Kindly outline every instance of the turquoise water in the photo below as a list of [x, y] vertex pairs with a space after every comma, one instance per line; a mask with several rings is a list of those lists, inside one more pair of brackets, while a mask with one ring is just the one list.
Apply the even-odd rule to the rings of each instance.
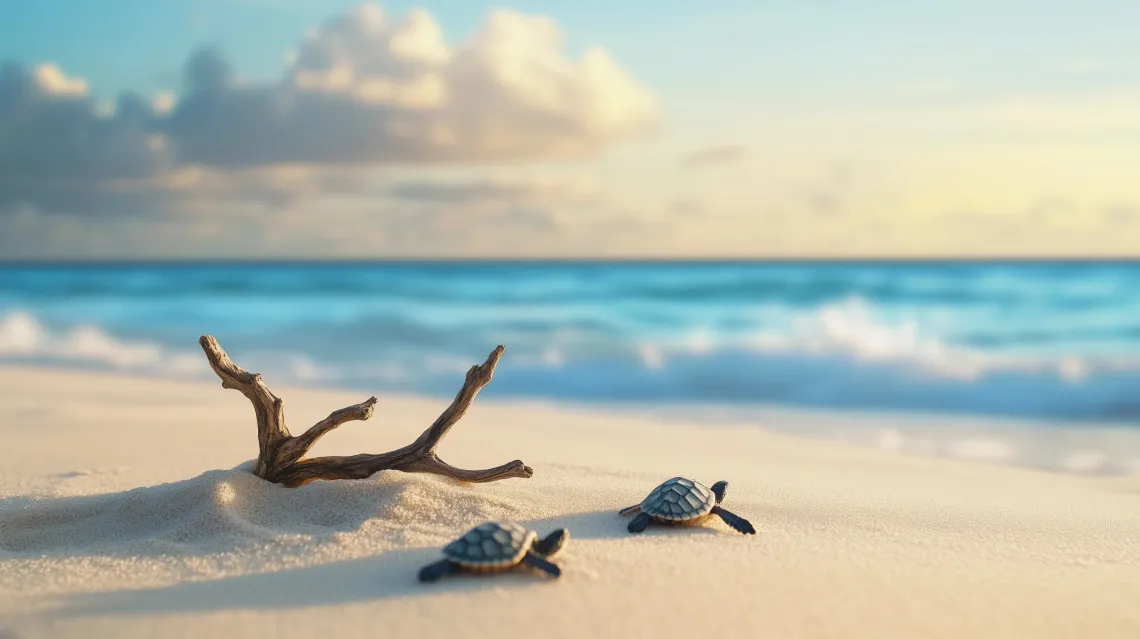
[[0, 267], [0, 362], [71, 365], [175, 376], [210, 376], [196, 342], [200, 333], [214, 334], [240, 365], [263, 373], [268, 381], [450, 395], [458, 388], [464, 370], [502, 342], [508, 349], [486, 396], [547, 398], [585, 402], [668, 402], [698, 405], [770, 405], [924, 411], [1140, 423], [1140, 263], [921, 263], [523, 264], [443, 263], [427, 264], [172, 265]]

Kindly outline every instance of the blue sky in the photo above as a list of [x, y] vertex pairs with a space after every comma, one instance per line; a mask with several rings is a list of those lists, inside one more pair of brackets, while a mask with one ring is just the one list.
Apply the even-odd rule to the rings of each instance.
[[[530, 145], [488, 169], [484, 155], [472, 152], [429, 167], [407, 157], [352, 159], [356, 169], [375, 168], [375, 180], [461, 180], [512, 184], [569, 181], [605, 193], [605, 201], [590, 203], [597, 223], [654, 226], [652, 246], [631, 246], [616, 240], [608, 252], [679, 254], [812, 252], [828, 254], [851, 246], [842, 239], [860, 233], [859, 251], [889, 255], [901, 249], [878, 241], [886, 228], [900, 237], [923, 237], [916, 251], [968, 254], [974, 244], [963, 229], [987, 228], [987, 253], [1096, 251], [1135, 219], [1129, 213], [1140, 201], [1120, 167], [1137, 160], [1140, 76], [1140, 3], [1103, 0], [1085, 2], [964, 0], [950, 3], [725, 0], [705, 7], [683, 2], [545, 2], [521, 0], [505, 6], [522, 14], [549, 18], [563, 36], [565, 60], [578, 60], [590, 46], [602, 46], [614, 64], [656, 104], [652, 135], [615, 129], [577, 150]], [[106, 0], [40, 0], [0, 5], [0, 59], [32, 71], [47, 63], [84, 82], [92, 108], [129, 90], [151, 99], [167, 91], [180, 106], [183, 66], [203, 46], [214, 47], [243, 81], [269, 88], [288, 74], [287, 57], [310, 32], [328, 33], [330, 21], [354, 11], [360, 3], [335, 0]], [[99, 247], [70, 245], [55, 226], [111, 228], [123, 219], [37, 205], [28, 186], [9, 198], [28, 236], [10, 250], [52, 252], [82, 250], [97, 254], [128, 250], [109, 240]], [[384, 18], [394, 24], [416, 8], [426, 11], [453, 51], [478, 32], [498, 4], [383, 2]], [[582, 251], [575, 243], [597, 231], [566, 231], [582, 213], [562, 211], [541, 223], [547, 234], [536, 250]], [[306, 170], [306, 180], [331, 180], [331, 168], [307, 153], [258, 160], [259, 171]], [[827, 221], [836, 237], [812, 236], [797, 207], [843, 199], [842, 218]], [[303, 228], [308, 206], [359, 216], [344, 196], [315, 187], [321, 198], [290, 204], [291, 223]], [[191, 161], [174, 136], [151, 142], [170, 146], [177, 167], [210, 170], [210, 180], [225, 181], [219, 158]], [[421, 230], [424, 252], [472, 246], [480, 233], [465, 235], [450, 222], [448, 242], [432, 243], [432, 230]], [[500, 201], [511, 213], [485, 213], [489, 226], [547, 205], [535, 196], [526, 201]], [[719, 166], [679, 178], [677, 164], [709, 150]], [[216, 222], [215, 233], [258, 233], [257, 215], [244, 209], [241, 229]], [[190, 224], [156, 203], [143, 224]], [[297, 250], [296, 241], [280, 239], [261, 247], [266, 252]], [[402, 211], [392, 219], [422, 221], [435, 213]], [[392, 250], [380, 245], [353, 249], [370, 255]], [[581, 91], [587, 84], [573, 84], [558, 90]], [[1041, 223], [1047, 208], [1054, 227]]]
[[[52, 60], [66, 68], [79, 70], [103, 91], [168, 88], [190, 51], [204, 45], [219, 45], [251, 76], [270, 77], [280, 73], [282, 57], [308, 29], [359, 4], [341, 0], [168, 0], [160, 3], [143, 0], [112, 0], [95, 4], [81, 0], [38, 0], [4, 5], [0, 33], [7, 55], [29, 62]], [[627, 2], [618, 7], [613, 3], [591, 0], [572, 3], [522, 1], [509, 4], [511, 9], [553, 17], [563, 28], [568, 49], [575, 50], [589, 42], [603, 42], [618, 55], [640, 57], [645, 72], [670, 66], [670, 58], [679, 59], [681, 51], [664, 47], [672, 37], [691, 29], [695, 17], [685, 3]], [[488, 11], [500, 4], [383, 2], [384, 10], [398, 15], [418, 6], [429, 9], [450, 40], [464, 37], [478, 27]], [[750, 15], [750, 3], [729, 0], [695, 18], [719, 30], [742, 24], [733, 17]], [[692, 39], [687, 46], [722, 48], [725, 44]], [[745, 47], [750, 34], [746, 32], [729, 36]]]
[[[866, 82], [869, 76], [901, 82], [916, 77], [967, 72], [976, 77], [979, 90], [1009, 89], [1011, 82], [1026, 87], [1048, 87], [1081, 82], [1057, 77], [1054, 70], [1083, 60], [1116, 62], [1099, 81], [1134, 82], [1140, 65], [1139, 4], [1122, 0], [1077, 1], [968, 0], [931, 6], [896, 0], [857, 3], [724, 0], [702, 8], [689, 3], [636, 0], [619, 4], [600, 0], [561, 2], [522, 0], [503, 5], [524, 12], [551, 16], [562, 28], [571, 52], [588, 43], [602, 43], [639, 76], [680, 92], [685, 86], [742, 90], [753, 96], [765, 87], [825, 92]], [[189, 51], [204, 45], [219, 45], [247, 75], [265, 78], [280, 74], [282, 57], [307, 29], [358, 4], [343, 0], [109, 0], [39, 0], [5, 3], [0, 9], [0, 39], [5, 57], [31, 63], [50, 60], [89, 79], [99, 93], [171, 88]], [[429, 10], [451, 40], [467, 36], [498, 3], [457, 2], [431, 3], [388, 1], [382, 7], [395, 15], [420, 6]], [[731, 65], [738, 62], [756, 74], [750, 87], [725, 87]], [[780, 86], [760, 85], [760, 80], [780, 82]]]

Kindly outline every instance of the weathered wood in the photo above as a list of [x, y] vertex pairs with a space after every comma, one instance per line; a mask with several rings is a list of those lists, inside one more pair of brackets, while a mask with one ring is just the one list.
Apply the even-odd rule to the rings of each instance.
[[504, 347], [499, 345], [482, 365], [473, 366], [467, 373], [464, 384], [451, 404], [430, 427], [411, 444], [392, 452], [338, 457], [303, 458], [313, 445], [325, 434], [346, 422], [369, 420], [373, 414], [377, 398], [372, 397], [362, 403], [335, 411], [299, 436], [292, 436], [285, 423], [283, 404], [263, 383], [259, 374], [246, 372], [233, 363], [214, 337], [205, 334], [199, 341], [212, 368], [221, 380], [223, 388], [238, 390], [253, 404], [258, 430], [259, 452], [253, 473], [263, 479], [293, 487], [317, 480], [364, 479], [381, 470], [393, 470], [439, 474], [467, 482], [489, 482], [513, 477], [530, 478], [534, 471], [518, 460], [493, 468], [482, 470], [467, 470], [454, 467], [440, 460], [435, 451], [441, 440], [465, 413], [478, 393], [491, 381]]

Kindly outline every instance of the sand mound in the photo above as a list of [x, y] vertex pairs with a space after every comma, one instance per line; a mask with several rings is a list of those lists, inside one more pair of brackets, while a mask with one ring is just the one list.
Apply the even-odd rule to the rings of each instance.
[[488, 490], [474, 491], [449, 479], [384, 471], [366, 480], [319, 482], [291, 490], [252, 476], [248, 464], [231, 470], [214, 470], [188, 480], [107, 494], [0, 500], [0, 550], [17, 568], [0, 578], [0, 586], [17, 584], [19, 572], [41, 568], [60, 571], [60, 561], [76, 574], [126, 570], [153, 575], [157, 583], [173, 579], [211, 578], [234, 572], [267, 571], [384, 553], [393, 549], [439, 546], [461, 529], [489, 519], [527, 517], [527, 506]]

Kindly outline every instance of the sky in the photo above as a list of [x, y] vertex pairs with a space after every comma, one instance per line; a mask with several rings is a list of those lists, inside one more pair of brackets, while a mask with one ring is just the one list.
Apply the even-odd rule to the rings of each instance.
[[950, 4], [897, 0], [723, 0], [713, 3], [658, 1], [361, 3], [336, 0], [14, 0], [0, 4], [0, 259], [367, 258], [671, 258], [1140, 256], [1140, 4], [1132, 0], [960, 0]]

